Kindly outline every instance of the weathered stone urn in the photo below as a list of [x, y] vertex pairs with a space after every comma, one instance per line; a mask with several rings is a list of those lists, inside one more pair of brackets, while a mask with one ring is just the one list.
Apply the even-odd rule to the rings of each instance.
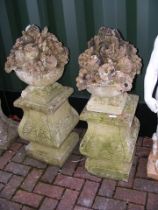
[[20, 123], [18, 130], [20, 137], [31, 142], [26, 147], [27, 154], [52, 165], [62, 166], [79, 140], [78, 134], [72, 131], [78, 122], [79, 118], [78, 114], [71, 106], [68, 101], [68, 97], [73, 93], [73, 89], [69, 87], [65, 87], [56, 82], [62, 75], [64, 70], [64, 66], [68, 61], [68, 50], [59, 42], [55, 36], [47, 31], [47, 28], [40, 32], [39, 28], [33, 25], [27, 27], [22, 36], [16, 42], [6, 62], [6, 71], [9, 72], [13, 69], [18, 77], [29, 85], [26, 89], [22, 91], [21, 97], [14, 102], [14, 105], [23, 109], [24, 115]]
[[0, 102], [0, 154], [5, 150], [7, 150], [11, 143], [15, 140], [18, 135], [17, 129], [18, 125], [18, 123], [6, 117], [2, 111], [1, 106], [1, 100]]
[[136, 54], [136, 49], [130, 44], [122, 39], [118, 31], [110, 28], [102, 27], [96, 36], [89, 41], [87, 50], [79, 56], [79, 62], [80, 68], [79, 75], [77, 78], [77, 85], [80, 90], [87, 89], [91, 94], [90, 99], [80, 115], [80, 119], [88, 123], [88, 128], [80, 144], [80, 152], [87, 157], [85, 165], [86, 169], [91, 173], [99, 176], [104, 177], [127, 181], [132, 164], [135, 146], [139, 130], [139, 122], [135, 115], [135, 113], [138, 101], [138, 96], [129, 94], [126, 93], [131, 89], [133, 79], [136, 73], [139, 73], [141, 66], [141, 60]]

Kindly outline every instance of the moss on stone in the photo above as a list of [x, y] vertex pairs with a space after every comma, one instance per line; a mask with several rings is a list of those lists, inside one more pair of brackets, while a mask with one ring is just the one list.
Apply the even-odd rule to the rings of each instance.
[[79, 137], [77, 133], [73, 132], [65, 139], [65, 140], [61, 146], [60, 148], [56, 148], [45, 145], [43, 145], [35, 143], [30, 143], [26, 148], [27, 154], [37, 159], [45, 162], [52, 165], [56, 165], [61, 167], [64, 163], [68, 157], [69, 155], [77, 144], [79, 140]]
[[113, 178], [123, 180], [127, 180], [130, 171], [132, 158], [134, 153], [135, 145], [140, 127], [138, 119], [135, 116], [134, 118], [136, 106], [139, 98], [132, 95], [129, 95], [124, 111], [121, 115], [114, 118], [110, 118], [110, 116], [104, 113], [100, 113], [92, 112], [85, 110], [81, 113], [81, 118], [87, 120], [88, 124], [88, 129], [83, 138], [80, 145], [80, 152], [84, 155], [88, 157], [86, 161], [86, 167], [88, 171], [96, 175], [103, 177]]

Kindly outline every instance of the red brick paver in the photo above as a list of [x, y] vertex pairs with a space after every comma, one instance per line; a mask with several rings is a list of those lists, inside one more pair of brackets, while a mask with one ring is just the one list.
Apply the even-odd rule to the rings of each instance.
[[1, 183], [0, 184], [0, 192], [4, 187], [5, 185]]
[[54, 199], [50, 198], [48, 198], [46, 197], [42, 204], [40, 208], [40, 210], [49, 210], [47, 209], [51, 210], [54, 210], [56, 208], [58, 201]]
[[15, 143], [17, 142], [13, 143], [10, 147], [10, 151], [11, 150], [15, 152], [17, 152], [22, 146], [22, 144], [20, 143]]
[[81, 206], [91, 207], [94, 199], [96, 195], [99, 185], [98, 183], [90, 181], [86, 181], [85, 185], [84, 186], [80, 196], [78, 200], [78, 204], [83, 205]]
[[139, 138], [136, 145], [136, 151], [128, 182], [121, 181], [103, 178], [98, 177], [89, 173], [84, 167], [85, 161], [85, 157], [80, 154], [77, 146], [66, 162], [63, 167], [51, 166], [27, 156], [24, 148], [27, 142], [21, 141], [19, 139], [11, 145], [11, 147], [0, 156], [0, 210], [158, 210], [158, 181], [148, 178], [146, 171], [148, 155], [151, 150], [152, 140], [146, 137], [147, 138]]
[[35, 210], [35, 209], [27, 206], [23, 206], [22, 210]]
[[151, 180], [139, 179], [135, 179], [134, 185], [134, 189], [135, 189], [148, 192], [158, 193], [158, 182], [156, 181]]
[[115, 198], [118, 199], [123, 200], [127, 202], [133, 202], [135, 203], [144, 205], [146, 201], [146, 193], [144, 192], [134, 190], [130, 189], [127, 189], [118, 187], [116, 190]]
[[13, 173], [9, 173], [4, 171], [0, 171], [0, 182], [6, 184], [7, 184], [8, 180], [11, 178], [12, 174]]
[[46, 168], [47, 165], [44, 163], [35, 159], [28, 157], [27, 156], [24, 162], [24, 164], [37, 168], [43, 169]]
[[12, 158], [15, 154], [15, 152], [10, 150], [6, 151], [0, 158], [0, 169], [3, 169], [7, 163], [11, 161]]
[[79, 206], [75, 206], [74, 209], [75, 210], [92, 210], [92, 209], [84, 207]]
[[28, 173], [30, 168], [31, 167], [27, 166], [17, 163], [11, 162], [6, 166], [5, 170], [9, 172], [11, 172], [17, 175], [26, 176]]
[[24, 159], [26, 155], [26, 152], [24, 146], [23, 146], [19, 149], [21, 150], [18, 150], [16, 154], [13, 158], [12, 161], [20, 163], [23, 162]]
[[42, 174], [43, 171], [39, 169], [34, 168], [28, 175], [24, 181], [21, 187], [23, 189], [27, 191], [30, 191], [30, 193], [33, 189], [35, 185], [39, 179]]
[[73, 190], [80, 190], [84, 182], [84, 180], [68, 176], [60, 175], [58, 175], [54, 183], [57, 185], [58, 185], [69, 188]]
[[104, 179], [101, 186], [99, 190], [99, 193], [98, 194], [102, 196], [112, 197], [114, 193], [116, 185], [116, 181], [115, 180], [105, 179]]
[[150, 148], [144, 147], [136, 147], [136, 155], [139, 157], [148, 157], [148, 156], [150, 152]]
[[126, 204], [125, 202], [116, 200], [103, 197], [101, 197], [97, 196], [93, 206], [94, 209], [105, 210], [126, 210]]
[[60, 199], [64, 190], [64, 188], [57, 186], [52, 185], [43, 183], [38, 183], [38, 184], [34, 190], [34, 192], [39, 194], [44, 195], [48, 197], [54, 198], [56, 199]]
[[22, 205], [20, 204], [15, 203], [15, 202], [0, 198], [0, 210], [21, 210]]
[[90, 174], [91, 173], [88, 173], [86, 169], [82, 166], [83, 167], [78, 167], [75, 172], [74, 176], [79, 178], [88, 179], [92, 181], [100, 182], [101, 180], [101, 178], [95, 176]]
[[45, 172], [41, 179], [41, 180], [45, 182], [52, 183], [57, 174], [58, 174], [59, 168], [55, 166], [48, 166], [48, 167]]
[[147, 158], [140, 158], [137, 170], [136, 177], [145, 178], [147, 178]]
[[5, 198], [10, 199], [14, 193], [20, 185], [22, 183], [23, 179], [23, 177], [18, 176], [14, 175], [13, 176], [9, 182], [2, 191], [1, 190], [0, 196]]
[[158, 194], [149, 193], [148, 197], [147, 206], [147, 210], [157, 210], [158, 208]]
[[128, 209], [129, 210], [144, 210], [144, 206], [133, 204], [129, 204]]
[[60, 202], [57, 208], [57, 210], [72, 210], [76, 201], [78, 197], [78, 194], [80, 194], [76, 191], [74, 191], [67, 189], [64, 194], [61, 201]]
[[70, 157], [66, 162], [63, 167], [61, 171], [61, 173], [67, 175], [72, 176], [75, 171], [76, 167], [78, 163], [81, 159], [81, 156], [77, 155], [71, 155]]
[[22, 204], [25, 204], [30, 206], [33, 207], [37, 208], [39, 205], [42, 199], [42, 196], [38, 195], [34, 193], [27, 192], [25, 191], [20, 190], [18, 191], [17, 192], [13, 198], [13, 200]]

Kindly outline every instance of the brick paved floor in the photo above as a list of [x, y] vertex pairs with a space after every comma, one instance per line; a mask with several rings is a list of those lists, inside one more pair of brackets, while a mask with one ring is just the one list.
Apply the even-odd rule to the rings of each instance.
[[158, 210], [158, 181], [147, 178], [146, 171], [147, 158], [151, 148], [152, 139], [146, 138], [142, 138], [140, 137], [137, 142], [135, 157], [128, 182], [119, 181], [107, 179], [104, 179], [88, 174], [84, 168], [84, 164], [85, 158], [79, 153], [78, 148], [75, 149], [70, 157], [62, 168], [51, 166], [26, 156], [24, 148], [26, 142], [18, 139], [11, 146], [8, 150], [4, 152], [0, 158], [0, 210], [32, 210], [36, 209], [41, 210], [51, 210], [55, 209], [60, 210], [90, 210], [94, 209], [103, 210]]

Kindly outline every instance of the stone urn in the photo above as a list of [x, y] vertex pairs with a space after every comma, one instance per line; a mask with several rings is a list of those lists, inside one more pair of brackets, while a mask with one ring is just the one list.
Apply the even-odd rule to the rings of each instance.
[[137, 51], [133, 46], [123, 39], [117, 30], [106, 27], [101, 27], [97, 35], [94, 36], [88, 43], [88, 48], [79, 57], [79, 63], [80, 67], [79, 74], [76, 80], [78, 89], [82, 90], [86, 89], [91, 95], [90, 99], [80, 115], [80, 120], [86, 121], [88, 125], [88, 129], [83, 138], [80, 145], [80, 152], [87, 157], [85, 165], [86, 169], [92, 174], [104, 177], [127, 181], [130, 171], [132, 165], [135, 146], [139, 130], [139, 120], [134, 116], [138, 101], [138, 96], [126, 93], [132, 88], [132, 83], [134, 76], [140, 72], [141, 64], [141, 60], [136, 53]]
[[40, 75], [39, 77], [35, 77], [35, 75], [30, 73], [26, 71], [27, 72], [20, 71], [15, 70], [15, 72], [18, 78], [29, 85], [38, 87], [42, 87], [53, 84], [54, 83], [61, 77], [64, 71], [64, 69], [54, 68], [53, 69], [53, 70], [47, 73], [42, 75], [42, 78]]
[[87, 91], [92, 94], [91, 95], [90, 99], [88, 102], [86, 106], [87, 108], [87, 110], [91, 111], [107, 113], [114, 115], [118, 115], [121, 114], [123, 110], [126, 103], [127, 98], [127, 94], [125, 91], [124, 93], [118, 90], [117, 87], [113, 86], [102, 86], [92, 85], [87, 87]]
[[29, 141], [30, 142], [26, 147], [27, 154], [33, 157], [52, 165], [62, 166], [79, 140], [78, 134], [72, 131], [80, 119], [79, 118], [78, 114], [68, 102], [68, 97], [73, 93], [73, 89], [70, 87], [65, 87], [56, 82], [63, 74], [65, 64], [68, 62], [68, 51], [56, 37], [51, 33], [49, 33], [46, 27], [41, 31], [36, 25], [30, 25], [22, 33], [23, 35], [17, 39], [15, 44], [13, 47], [5, 65], [6, 72], [13, 70], [20, 79], [29, 85], [26, 89], [22, 91], [21, 97], [14, 102], [14, 105], [23, 109], [24, 115], [19, 125], [18, 130], [20, 137]]
[[122, 92], [118, 90], [116, 86], [108, 85], [110, 86], [106, 85], [108, 86], [100, 86], [96, 84], [95, 86], [95, 84], [93, 85], [94, 84], [90, 85], [87, 87], [87, 91], [93, 96], [100, 97], [112, 97], [117, 96], [123, 94]]

